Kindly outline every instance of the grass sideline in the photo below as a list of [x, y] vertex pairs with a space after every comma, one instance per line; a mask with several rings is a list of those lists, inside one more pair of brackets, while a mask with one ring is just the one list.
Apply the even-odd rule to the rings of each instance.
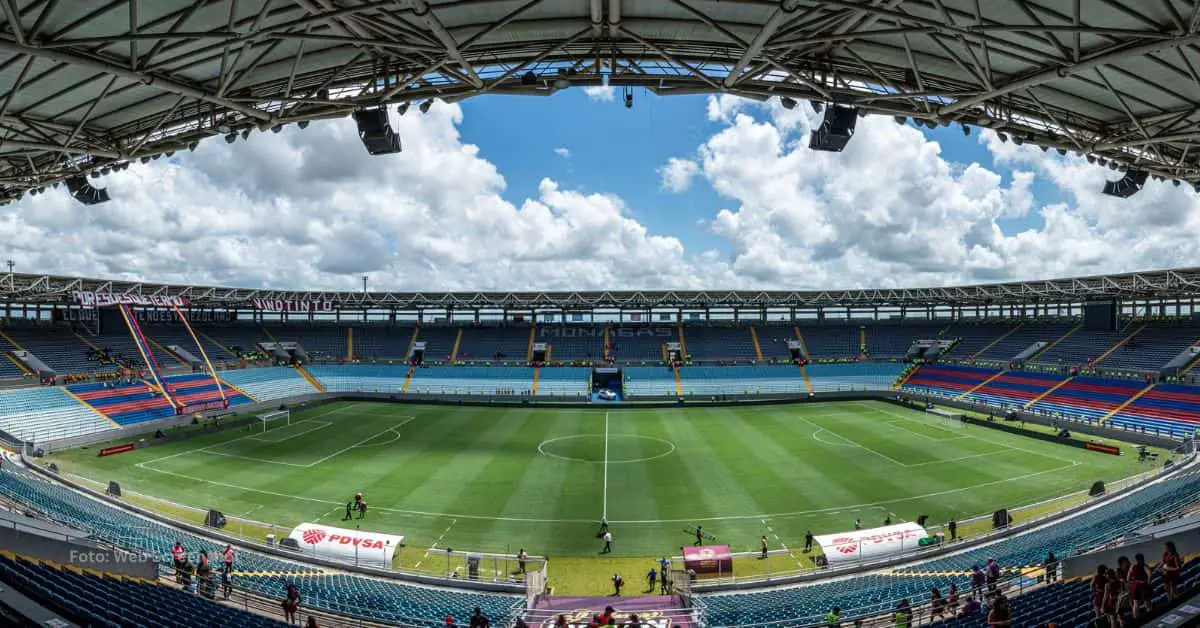
[[[878, 402], [809, 403], [784, 406], [596, 410], [427, 406], [341, 402], [295, 412], [291, 424], [266, 431], [256, 424], [98, 459], [94, 447], [51, 454], [63, 473], [88, 478], [102, 488], [110, 479], [120, 482], [129, 502], [193, 523], [203, 520], [203, 509], [218, 508], [231, 519], [229, 531], [259, 541], [276, 523], [278, 536], [305, 520], [340, 526], [345, 499], [361, 489], [370, 505], [366, 519], [349, 523], [407, 537], [398, 562], [409, 568], [426, 559], [430, 547], [514, 553], [518, 548], [550, 556], [550, 583], [559, 594], [605, 594], [611, 574], [619, 571], [631, 585], [639, 584], [657, 556], [674, 554], [692, 540], [683, 529], [698, 523], [736, 551], [756, 551], [760, 534], [767, 534], [772, 549], [784, 544], [798, 557], [806, 529], [818, 534], [849, 530], [857, 518], [867, 527], [929, 514], [931, 527], [952, 517], [961, 520], [1085, 490], [1095, 479], [1110, 482], [1149, 469], [1131, 456], [1111, 456], [974, 426], [953, 427], [928, 414]], [[735, 574], [742, 576], [797, 569], [796, 559], [788, 556], [736, 561]], [[614, 529], [614, 554], [600, 556], [595, 524], [606, 511]], [[1076, 496], [1020, 512], [1025, 521], [1083, 500]], [[982, 534], [991, 521], [960, 524], [961, 535]]]

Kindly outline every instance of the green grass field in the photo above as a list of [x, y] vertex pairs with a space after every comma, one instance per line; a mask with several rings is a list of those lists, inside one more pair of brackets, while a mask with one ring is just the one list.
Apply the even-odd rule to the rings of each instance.
[[[759, 535], [767, 534], [773, 547], [801, 545], [806, 529], [818, 534], [847, 530], [860, 518], [866, 528], [927, 513], [932, 524], [1027, 504], [1081, 490], [1097, 480], [1112, 481], [1144, 470], [1131, 455], [1115, 457], [979, 427], [945, 425], [934, 416], [878, 402], [848, 402], [738, 408], [586, 409], [455, 407], [340, 402], [293, 414], [291, 426], [240, 428], [99, 459], [93, 447], [53, 455], [63, 472], [102, 482], [118, 480], [123, 489], [286, 527], [308, 521], [340, 526], [346, 500], [361, 490], [370, 506], [362, 528], [404, 534], [406, 563], [421, 560], [429, 547], [514, 552], [520, 547], [551, 557], [551, 577], [569, 580], [560, 570], [596, 567], [600, 593], [613, 566], [649, 564], [640, 558], [673, 553], [692, 540], [684, 528], [698, 524], [737, 551], [757, 550]], [[613, 526], [614, 554], [598, 558], [597, 521], [605, 514]], [[775, 568], [795, 567], [801, 556], [786, 556], [774, 561]], [[591, 589], [591, 583], [572, 583], [570, 589]]]

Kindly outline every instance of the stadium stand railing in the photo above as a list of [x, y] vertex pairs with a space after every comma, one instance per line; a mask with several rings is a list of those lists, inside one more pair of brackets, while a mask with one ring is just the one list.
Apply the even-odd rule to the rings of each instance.
[[[740, 395], [763, 394], [799, 394], [807, 391], [798, 366], [784, 365], [739, 366], [689, 366], [681, 369], [682, 390], [685, 395]], [[660, 368], [650, 369], [646, 376], [656, 382], [661, 380]], [[673, 376], [670, 382], [670, 394], [675, 394]]]
[[539, 376], [537, 396], [542, 397], [556, 396], [563, 397], [571, 396], [576, 397], [585, 397], [589, 394], [591, 387], [591, 370], [584, 367], [544, 367], [539, 369]]
[[622, 368], [622, 373], [624, 377], [623, 388], [624, 393], [630, 397], [654, 397], [673, 396], [677, 394], [674, 370], [664, 365], [651, 367], [643, 366], [630, 366]]
[[505, 366], [500, 367], [460, 366], [425, 366], [414, 369], [407, 389], [408, 393], [437, 394], [510, 395], [532, 395], [533, 368]]
[[312, 360], [340, 360], [348, 357], [347, 339], [347, 327], [339, 325], [321, 324], [298, 324], [296, 325], [274, 325], [264, 326], [263, 331], [270, 338], [277, 342], [298, 342]]

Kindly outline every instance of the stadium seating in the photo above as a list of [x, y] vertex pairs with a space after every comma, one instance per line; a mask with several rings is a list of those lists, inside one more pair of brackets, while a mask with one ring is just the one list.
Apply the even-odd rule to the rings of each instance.
[[193, 593], [151, 582], [47, 565], [11, 556], [0, 555], [0, 580], [46, 607], [80, 625], [103, 626], [178, 626], [202, 624], [235, 628], [265, 628], [288, 625], [277, 621], [205, 599]]
[[1200, 328], [1192, 326], [1171, 325], [1161, 323], [1148, 325], [1128, 342], [1110, 354], [1098, 367], [1104, 370], [1127, 370], [1143, 372], [1155, 372], [1200, 339]]
[[[1009, 598], [1012, 611], [1013, 626], [1044, 626], [1052, 622], [1060, 626], [1090, 626], [1095, 617], [1090, 579], [1085, 578], [1069, 582], [1061, 582], [1033, 590], [1016, 597]], [[1194, 559], [1184, 564], [1178, 582], [1180, 590], [1186, 590], [1200, 580], [1200, 559]], [[943, 628], [987, 628], [986, 613], [978, 613], [974, 617], [940, 622], [933, 625]], [[1155, 570], [1152, 577], [1152, 591], [1151, 598], [1157, 606], [1167, 598], [1161, 582], [1161, 573]], [[1130, 613], [1125, 611], [1126, 619], [1131, 620]], [[1127, 621], [1125, 625], [1138, 625], [1132, 621]]]
[[533, 367], [478, 367], [468, 366], [446, 367], [431, 366], [415, 368], [408, 389], [409, 393], [466, 394], [492, 395], [497, 394], [521, 395], [532, 393]]
[[[468, 327], [463, 329], [456, 358], [457, 361], [477, 362], [482, 361], [500, 361], [525, 362], [530, 350], [531, 328], [527, 326], [491, 327]], [[552, 354], [551, 359], [557, 359]]]
[[[739, 366], [690, 366], [680, 369], [682, 388], [685, 395], [731, 395], [783, 393], [796, 394], [808, 392], [798, 366], [790, 364], [782, 365]], [[671, 381], [671, 394], [674, 394], [674, 381], [672, 376]], [[656, 372], [660, 369], [650, 369]]]
[[[1200, 486], [1200, 474], [1189, 472], [1147, 487], [1125, 498], [1109, 502], [1073, 518], [1056, 522], [1033, 533], [1022, 534], [985, 546], [899, 569], [894, 572], [859, 575], [810, 585], [750, 592], [706, 595], [701, 598], [710, 625], [729, 625], [776, 622], [780, 624], [816, 622], [833, 606], [856, 610], [864, 616], [890, 609], [899, 598], [908, 598], [915, 605], [927, 600], [930, 589], [936, 586], [945, 591], [952, 582], [965, 591], [967, 578], [965, 574], [976, 564], [981, 565], [989, 558], [995, 558], [1005, 572], [1012, 573], [1023, 567], [1037, 565], [1051, 551], [1061, 558], [1124, 536], [1164, 513], [1169, 513], [1193, 501]], [[843, 620], [854, 618], [843, 614]]]
[[774, 324], [755, 325], [755, 328], [764, 359], [777, 359], [790, 360], [791, 356], [788, 347], [788, 341], [796, 340], [794, 327], [790, 325]]
[[181, 405], [186, 406], [202, 404], [220, 401], [223, 393], [230, 407], [241, 404], [252, 403], [251, 399], [228, 386], [227, 382], [221, 381], [222, 390], [219, 390], [211, 375], [204, 373], [191, 374], [166, 377], [163, 382], [171, 396]]
[[[651, 367], [635, 366], [622, 368], [622, 373], [624, 377], [623, 392], [629, 396], [673, 396], [677, 394], [674, 370], [666, 366], [655, 366]], [[684, 371], [692, 367], [685, 367]]]
[[688, 358], [699, 361], [724, 360], [753, 361], [757, 359], [757, 354], [748, 328], [744, 326], [706, 326], [692, 325], [684, 327], [684, 336]]
[[38, 443], [60, 438], [65, 438], [116, 428], [111, 422], [95, 411], [71, 397], [62, 388], [27, 388], [0, 392], [0, 429], [17, 438]]
[[1200, 427], [1200, 387], [1176, 384], [1158, 384], [1147, 393], [1138, 398], [1108, 420], [1112, 424], [1131, 429], [1167, 432], [1176, 437], [1184, 437], [1194, 434]]
[[832, 359], [855, 359], [861, 356], [860, 325], [847, 323], [842, 325], [810, 326], [800, 325], [799, 329], [809, 356], [811, 360]]
[[1054, 343], [1076, 326], [1067, 324], [1051, 324], [1027, 323], [1001, 339], [975, 354], [975, 358], [1007, 362], [1024, 350], [1037, 342]]
[[266, 325], [263, 330], [268, 339], [272, 339], [277, 342], [298, 342], [312, 360], [340, 360], [348, 357], [347, 346], [347, 329], [343, 326], [327, 324]]
[[918, 339], [936, 339], [946, 326], [945, 324], [884, 324], [867, 325], [865, 332], [867, 353], [871, 359], [896, 359], [903, 358], [909, 349]]
[[[178, 346], [187, 351], [198, 359], [202, 358], [196, 343], [183, 325], [149, 325], [143, 324], [143, 331], [147, 337], [156, 342], [163, 347]], [[234, 360], [238, 356], [230, 355], [226, 348], [202, 335], [197, 328], [197, 338], [202, 345], [205, 353], [212, 362], [224, 362]]]
[[313, 365], [306, 367], [309, 373], [331, 392], [379, 392], [398, 393], [402, 391], [409, 372], [409, 366], [401, 364], [394, 365]]
[[999, 369], [959, 365], [937, 364], [922, 366], [908, 378], [904, 385], [905, 389], [920, 393], [954, 397], [967, 392], [999, 373]]
[[5, 329], [6, 334], [23, 349], [29, 351], [58, 373], [87, 373], [96, 371], [100, 365], [87, 359], [89, 347], [65, 326], [48, 327], [11, 327]]
[[1052, 374], [1022, 371], [1007, 371], [966, 396], [965, 400], [1005, 408], [1021, 408], [1031, 401], [1048, 391], [1063, 380], [1064, 376]]
[[353, 352], [355, 357], [365, 359], [386, 359], [403, 360], [407, 358], [409, 346], [413, 339], [414, 327], [398, 327], [379, 325], [365, 325], [355, 327], [353, 333]]
[[9, 352], [16, 350], [16, 347], [10, 344], [2, 337], [0, 337], [0, 379], [11, 378], [20, 378], [24, 376], [25, 371], [12, 360], [8, 355]]
[[814, 392], [823, 392], [857, 390], [889, 390], [906, 365], [898, 363], [861, 363], [827, 364], [811, 363], [805, 368]]
[[[297, 582], [307, 606], [335, 613], [348, 613], [371, 620], [435, 625], [447, 614], [464, 615], [479, 606], [499, 625], [506, 625], [524, 606], [524, 596], [478, 593], [416, 585], [397, 581], [342, 574], [327, 574], [313, 567], [250, 551], [240, 551], [235, 565], [237, 586], [272, 599], [282, 598], [285, 582]], [[145, 552], [158, 559], [161, 574], [170, 571], [170, 549], [178, 539], [190, 553], [205, 549], [213, 556], [220, 548], [219, 543], [153, 521], [78, 494], [62, 486], [45, 481], [29, 471], [6, 463], [0, 467], [0, 494], [38, 511], [63, 524], [90, 532], [97, 539], [128, 550]]]
[[966, 323], [958, 322], [942, 333], [941, 338], [946, 339], [959, 339], [956, 344], [945, 356], [957, 359], [967, 359], [978, 353], [1014, 329], [1015, 325], [1011, 324], [973, 323]]
[[1121, 405], [1145, 387], [1144, 383], [1125, 380], [1108, 380], [1092, 377], [1079, 376], [1074, 378], [1031, 406], [1028, 410], [1097, 421]]
[[103, 383], [76, 384], [67, 387], [69, 391], [118, 424], [125, 425], [171, 417], [176, 415], [175, 407], [162, 395], [150, 389], [149, 385], [140, 383], [109, 388]]
[[1097, 360], [1116, 345], [1140, 328], [1140, 326], [1130, 325], [1116, 331], [1099, 331], [1080, 328], [1033, 358], [1032, 363], [1063, 367], [1087, 365]]
[[550, 345], [551, 361], [598, 361], [604, 358], [604, 326], [577, 324], [563, 325], [538, 325], [535, 334], [535, 342], [543, 342]]
[[430, 325], [421, 326], [417, 341], [425, 343], [424, 360], [431, 362], [448, 361], [453, 350], [455, 340], [458, 334], [458, 327]]
[[539, 369], [537, 396], [586, 396], [591, 388], [590, 383], [591, 369], [583, 367], [544, 367]]
[[679, 342], [675, 327], [661, 326], [613, 326], [609, 330], [610, 353], [614, 360], [622, 362], [631, 362], [645, 361], [661, 362], [664, 357], [664, 345], [671, 342]]
[[[260, 402], [312, 394], [316, 392], [312, 385], [291, 367], [268, 367], [252, 369], [232, 370], [221, 372], [222, 379], [239, 388]], [[319, 368], [314, 366], [309, 369]]]

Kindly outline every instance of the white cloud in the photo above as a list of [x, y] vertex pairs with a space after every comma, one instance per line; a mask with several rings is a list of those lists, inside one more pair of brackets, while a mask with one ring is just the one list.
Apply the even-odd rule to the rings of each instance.
[[666, 164], [658, 169], [662, 188], [670, 192], [679, 193], [686, 191], [690, 186], [692, 178], [699, 172], [699, 166], [695, 161], [679, 158], [671, 157]]
[[569, 149], [565, 147], [561, 147], [554, 149], [555, 154], [565, 159], [570, 157], [571, 153]]
[[603, 85], [599, 86], [589, 86], [582, 88], [589, 99], [596, 101], [607, 102], [611, 102], [615, 100], [615, 90], [612, 86]]
[[161, 160], [111, 175], [98, 184], [109, 187], [114, 200], [102, 206], [83, 207], [58, 190], [0, 209], [0, 247], [26, 271], [177, 282], [294, 288], [355, 288], [360, 274], [370, 274], [373, 287], [429, 289], [611, 288], [615, 276], [628, 287], [700, 286], [721, 281], [719, 268], [693, 264], [677, 237], [651, 233], [616, 196], [567, 189], [550, 179], [541, 180], [536, 196], [511, 203], [502, 198], [506, 183], [500, 172], [457, 134], [463, 113], [457, 105], [438, 104], [423, 116], [394, 117], [391, 122], [404, 139], [405, 151], [397, 155], [368, 157], [349, 120], [316, 122], [303, 132], [291, 126], [280, 134], [255, 134], [245, 143], [204, 142], [194, 154], [177, 155], [178, 166]]

